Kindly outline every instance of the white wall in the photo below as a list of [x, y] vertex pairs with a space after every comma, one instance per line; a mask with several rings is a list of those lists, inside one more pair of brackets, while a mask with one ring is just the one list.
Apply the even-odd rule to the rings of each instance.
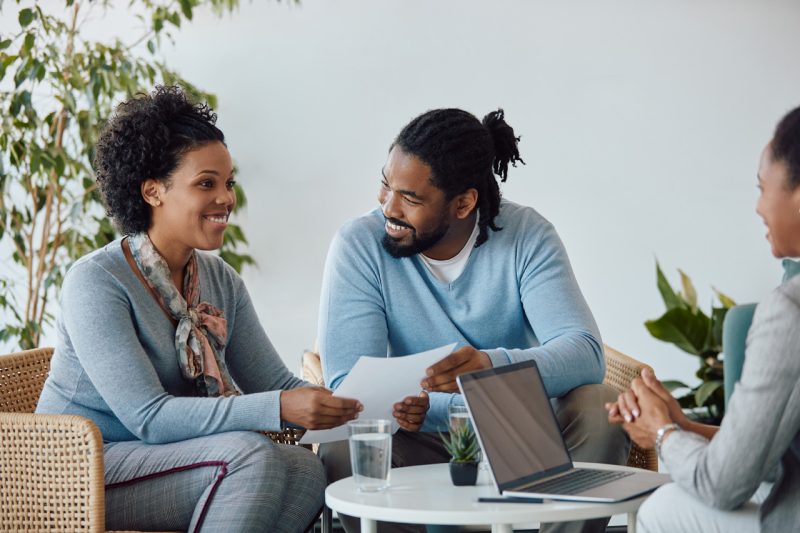
[[710, 305], [712, 284], [741, 302], [758, 300], [780, 280], [780, 266], [770, 255], [760, 220], [754, 214], [758, 155], [781, 114], [800, 103], [799, 32], [800, 3], [793, 1], [485, 1], [380, 1], [304, 0], [302, 4], [245, 1], [237, 13], [220, 18], [199, 12], [191, 25], [183, 27], [166, 57], [185, 77], [220, 96], [219, 116], [251, 203], [241, 218], [260, 268], [244, 275], [266, 330], [291, 369], [298, 370], [301, 351], [314, 343], [321, 273], [328, 243], [340, 223], [373, 207], [387, 147], [400, 128], [416, 114], [435, 107], [459, 106], [480, 116], [501, 105], [522, 141], [519, 149], [528, 166], [512, 169], [503, 194], [514, 201], [534, 206], [555, 224], [567, 246], [577, 277], [607, 343], [650, 363], [661, 376], [693, 380], [696, 359], [650, 337], [641, 323], [664, 311], [655, 286], [655, 256], [674, 282], [680, 267], [693, 277], [704, 307]]
[[693, 277], [704, 305], [710, 304], [712, 284], [740, 301], [758, 300], [780, 279], [779, 265], [771, 257], [760, 220], [753, 214], [758, 156], [780, 115], [800, 102], [800, 70], [793, 52], [800, 49], [798, 2], [691, 1], [651, 2], [344, 1], [304, 0], [301, 6], [253, 1], [221, 21], [207, 13], [183, 30], [166, 58], [187, 77], [220, 96], [219, 116], [251, 203], [242, 219], [260, 268], [244, 273], [264, 325], [288, 365], [296, 369], [301, 350], [314, 342], [322, 265], [330, 238], [342, 221], [372, 208], [387, 147], [400, 128], [415, 115], [433, 107], [458, 106], [480, 115], [501, 105], [522, 140], [520, 147], [528, 166], [512, 169], [504, 196], [537, 208], [555, 224], [567, 246], [581, 286], [608, 343], [653, 365], [661, 375], [692, 380], [695, 359], [651, 338], [641, 323], [664, 310], [655, 287], [654, 259], [657, 255], [673, 281], [680, 267]]

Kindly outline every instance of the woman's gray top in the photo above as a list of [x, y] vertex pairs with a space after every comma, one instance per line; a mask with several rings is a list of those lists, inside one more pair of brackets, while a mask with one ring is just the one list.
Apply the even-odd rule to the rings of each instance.
[[795, 276], [774, 290], [757, 308], [748, 335], [745, 361], [740, 382], [736, 385], [718, 433], [709, 441], [693, 433], [682, 431], [670, 433], [661, 450], [662, 458], [674, 481], [707, 504], [720, 509], [733, 509], [743, 504], [753, 495], [760, 483], [777, 474], [771, 493], [761, 507], [760, 516], [762, 530], [766, 532], [796, 531], [800, 517], [800, 276]]
[[89, 418], [99, 426], [105, 441], [141, 440], [148, 443], [165, 443], [233, 430], [280, 430], [280, 390], [309, 385], [294, 376], [286, 367], [264, 332], [242, 280], [234, 270], [213, 254], [197, 252], [200, 281], [200, 299], [222, 310], [227, 321], [228, 341], [224, 359], [243, 395], [230, 397], [197, 397], [194, 385], [183, 377], [178, 365], [175, 344], [175, 327], [151, 294], [130, 268], [118, 240], [78, 260], [66, 275], [62, 289], [60, 314], [57, 321], [57, 341], [50, 371], [37, 407], [37, 413], [74, 414]]

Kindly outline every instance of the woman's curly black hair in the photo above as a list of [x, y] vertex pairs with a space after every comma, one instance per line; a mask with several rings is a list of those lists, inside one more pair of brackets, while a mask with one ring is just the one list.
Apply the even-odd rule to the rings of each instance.
[[140, 95], [120, 104], [102, 132], [97, 142], [94, 163], [95, 175], [107, 209], [107, 213], [124, 234], [132, 234], [146, 231], [150, 226], [151, 211], [141, 194], [141, 183], [148, 179], [164, 181], [168, 186], [171, 175], [178, 166], [182, 155], [191, 150], [213, 141], [224, 142], [224, 135], [216, 126], [216, 114], [205, 104], [194, 104], [179, 86], [157, 86], [151, 94]]

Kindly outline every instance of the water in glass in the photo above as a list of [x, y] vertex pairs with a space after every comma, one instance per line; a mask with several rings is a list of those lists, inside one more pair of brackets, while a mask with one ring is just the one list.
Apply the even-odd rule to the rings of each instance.
[[391, 462], [391, 421], [384, 419], [374, 420], [356, 420], [348, 423], [349, 435], [349, 444], [352, 470], [355, 483], [358, 490], [365, 492], [373, 492], [385, 490], [389, 485], [389, 481]]

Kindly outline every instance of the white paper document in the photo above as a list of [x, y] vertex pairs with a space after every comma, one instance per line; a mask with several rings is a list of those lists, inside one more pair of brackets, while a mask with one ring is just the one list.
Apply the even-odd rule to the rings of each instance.
[[[457, 343], [412, 355], [397, 357], [375, 357], [361, 356], [333, 394], [336, 396], [359, 399], [365, 408], [359, 415], [359, 419], [373, 419], [380, 418], [393, 420], [393, 433], [399, 428], [392, 415], [393, 404], [408, 396], [417, 395], [421, 391], [420, 382], [425, 376], [426, 369], [452, 352]], [[343, 425], [329, 430], [308, 430], [300, 440], [300, 444], [330, 442], [348, 439], [347, 426]]]

